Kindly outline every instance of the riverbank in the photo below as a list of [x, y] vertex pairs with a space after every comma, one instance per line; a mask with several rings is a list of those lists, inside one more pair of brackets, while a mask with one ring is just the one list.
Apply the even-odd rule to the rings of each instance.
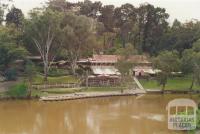
[[120, 92], [115, 91], [105, 92], [106, 91], [102, 92], [83, 92], [70, 94], [62, 95], [51, 96], [41, 97], [40, 98], [41, 101], [56, 101], [73, 100], [82, 99], [102, 97], [106, 97], [121, 96], [129, 96], [136, 95], [145, 94], [146, 92], [146, 91], [138, 89], [139, 90], [125, 90]]

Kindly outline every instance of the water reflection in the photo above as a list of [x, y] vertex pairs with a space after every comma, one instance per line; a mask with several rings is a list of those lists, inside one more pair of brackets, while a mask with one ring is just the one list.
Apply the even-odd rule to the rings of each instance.
[[0, 101], [0, 134], [174, 134], [179, 134], [184, 132], [175, 132], [167, 130], [167, 111], [165, 111], [165, 107], [170, 100], [178, 97], [182, 97], [184, 96], [170, 95], [146, 95], [140, 98], [132, 97], [121, 97], [105, 98], [82, 100], [73, 101], [57, 102], [24, 101]]

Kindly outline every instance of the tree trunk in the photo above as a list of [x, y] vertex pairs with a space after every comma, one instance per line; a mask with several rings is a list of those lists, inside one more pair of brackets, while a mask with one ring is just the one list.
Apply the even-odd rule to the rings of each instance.
[[106, 36], [104, 32], [104, 49], [106, 46]]
[[48, 78], [48, 65], [45, 64], [44, 67], [44, 81], [47, 82]]
[[71, 66], [73, 76], [74, 75], [76, 74], [76, 62], [74, 61], [72, 61]]
[[192, 90], [194, 85], [194, 81], [195, 79], [193, 74], [192, 82], [190, 88], [191, 92]]

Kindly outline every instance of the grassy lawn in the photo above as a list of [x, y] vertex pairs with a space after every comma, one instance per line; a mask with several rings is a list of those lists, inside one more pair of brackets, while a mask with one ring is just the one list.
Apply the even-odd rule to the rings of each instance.
[[121, 91], [119, 90], [123, 89], [123, 87], [88, 87], [90, 88], [85, 88], [81, 90], [84, 92], [100, 92], [103, 91], [101, 92], [112, 91]]
[[81, 90], [81, 88], [77, 89], [79, 88], [74, 89], [76, 88], [56, 88], [52, 89], [43, 90], [40, 92], [44, 92], [50, 94], [68, 94], [78, 92], [82, 91]]
[[48, 93], [42, 92], [39, 90], [32, 90], [31, 95], [32, 97], [36, 97], [37, 95], [37, 97], [46, 96], [48, 95]]
[[[73, 76], [68, 75], [70, 76], [66, 76], [52, 77], [48, 77], [48, 83], [54, 84], [59, 83], [77, 83], [78, 82], [78, 78], [77, 78]], [[38, 85], [46, 83], [44, 81], [44, 80], [43, 76], [39, 75], [37, 75], [33, 80], [33, 84]]]
[[[190, 85], [191, 85], [191, 81], [192, 81], [190, 77], [174, 77], [176, 78], [172, 78], [168, 79], [168, 81], [166, 87], [167, 90], [185, 90], [189, 89]], [[155, 80], [149, 80], [149, 81], [141, 79], [142, 80], [139, 80], [143, 86], [144, 88], [149, 89], [161, 89], [162, 87], [157, 84], [159, 83]], [[193, 88], [195, 90], [200, 90], [200, 86], [195, 84]]]

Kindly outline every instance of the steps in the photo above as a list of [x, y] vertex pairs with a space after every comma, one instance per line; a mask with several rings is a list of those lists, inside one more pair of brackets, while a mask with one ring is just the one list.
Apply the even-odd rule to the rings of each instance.
[[136, 77], [133, 77], [133, 78], [135, 82], [139, 88], [139, 89], [144, 90], [145, 90], [141, 84]]

